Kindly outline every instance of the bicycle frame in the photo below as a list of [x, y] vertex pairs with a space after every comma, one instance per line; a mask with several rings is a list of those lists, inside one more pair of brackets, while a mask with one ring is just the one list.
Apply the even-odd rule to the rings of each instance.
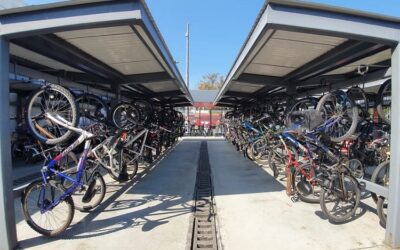
[[[127, 141], [124, 145], [125, 148], [127, 148], [128, 152], [136, 154], [133, 160], [131, 161], [137, 160], [143, 153], [144, 147], [149, 148], [153, 150], [154, 148], [147, 145], [146, 144], [147, 139], [149, 131], [149, 130], [145, 128], [133, 137]], [[142, 137], [143, 135], [143, 139], [139, 151], [136, 151], [128, 148], [136, 141], [140, 138]]]
[[[58, 177], [60, 177], [62, 181], [66, 179], [71, 182], [72, 182], [72, 186], [67, 189], [60, 197], [52, 202], [46, 206], [43, 202], [46, 196], [44, 188], [41, 191], [39, 198], [42, 201], [41, 206], [41, 213], [44, 213], [49, 210], [56, 206], [67, 197], [71, 195], [76, 189], [78, 187], [83, 185], [81, 181], [82, 175], [85, 168], [86, 162], [91, 145], [91, 140], [86, 140], [94, 136], [92, 134], [79, 128], [76, 128], [72, 126], [66, 121], [61, 117], [56, 118], [51, 115], [46, 113], [45, 115], [48, 119], [57, 124], [75, 132], [80, 133], [78, 139], [48, 163], [47, 166], [44, 166], [41, 171], [43, 183], [44, 185], [48, 183], [53, 186], [56, 185], [48, 181], [49, 176], [53, 174]], [[71, 177], [66, 174], [55, 169], [55, 165], [65, 157], [69, 153], [85, 141], [84, 150], [79, 160], [77, 167], [77, 175], [75, 179]]]

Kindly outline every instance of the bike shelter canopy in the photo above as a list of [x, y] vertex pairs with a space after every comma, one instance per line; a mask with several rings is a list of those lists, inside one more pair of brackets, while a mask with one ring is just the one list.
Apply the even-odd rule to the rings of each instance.
[[[226, 79], [225, 83], [216, 98], [215, 103], [222, 106], [238, 106], [256, 101], [274, 93], [287, 91], [298, 96], [317, 94], [327, 90], [365, 81], [370, 81], [390, 76], [389, 68], [392, 51], [399, 39], [400, 29], [400, 19], [344, 9], [295, 1], [277, 0], [272, 0], [267, 2], [261, 11]], [[363, 77], [356, 73], [359, 65], [369, 65], [367, 74]]]
[[296, 97], [304, 97], [321, 94], [331, 90], [374, 81], [391, 77], [392, 84], [391, 113], [391, 152], [390, 167], [390, 185], [388, 189], [365, 180], [358, 180], [366, 189], [388, 198], [389, 204], [385, 239], [386, 243], [392, 247], [400, 247], [400, 198], [397, 193], [400, 188], [400, 157], [398, 153], [400, 149], [400, 103], [399, 98], [393, 98], [400, 96], [400, 19], [347, 9], [298, 1], [280, 0], [269, 0], [263, 7], [237, 57], [222, 87], [214, 101], [215, 105], [235, 108], [248, 107], [253, 103], [264, 102], [279, 93], [286, 93]]
[[144, 1], [136, 0], [80, 0], [2, 10], [0, 12], [0, 101], [0, 111], [2, 115], [0, 125], [0, 166], [0, 249], [13, 249], [17, 246], [12, 183], [12, 167], [10, 149], [10, 130], [9, 117], [10, 107], [9, 98], [10, 88], [19, 91], [27, 91], [34, 87], [31, 82], [35, 79], [42, 79], [69, 87], [100, 94], [106, 94], [118, 100], [129, 100], [133, 98], [141, 98], [151, 100], [162, 105], [179, 106], [190, 106], [193, 100], [159, 31]]
[[28, 80], [24, 77], [33, 78], [56, 79], [60, 78], [69, 81], [94, 89], [101, 90], [106, 93], [113, 93], [119, 89], [121, 96], [151, 99], [156, 102], [165, 103], [179, 106], [190, 105], [192, 101], [190, 94], [163, 39], [144, 1], [109, 1], [99, 0], [89, 1], [69, 1], [53, 4], [31, 6], [0, 11], [1, 35], [9, 40], [10, 57], [12, 78], [15, 88], [30, 88], [26, 85], [17, 83]]

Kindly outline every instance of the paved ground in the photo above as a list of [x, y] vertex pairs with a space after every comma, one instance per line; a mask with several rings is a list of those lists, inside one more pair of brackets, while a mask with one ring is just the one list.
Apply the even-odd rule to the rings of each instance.
[[22, 219], [19, 200], [15, 200], [17, 211], [17, 223], [18, 237], [21, 248], [70, 250], [103, 249], [185, 249], [187, 245], [189, 227], [196, 171], [200, 146], [200, 141], [186, 141], [179, 144], [158, 164], [151, 169], [143, 170], [138, 181], [125, 185], [121, 185], [108, 179], [107, 188], [108, 193], [105, 202], [95, 211], [87, 214], [76, 212], [71, 228], [64, 235], [65, 239], [47, 239], [39, 235], [29, 228]]
[[260, 167], [242, 156], [233, 146], [220, 138], [201, 138], [197, 137], [185, 139], [158, 164], [152, 167], [141, 168], [140, 178], [125, 186], [108, 180], [106, 201], [95, 211], [87, 214], [76, 212], [72, 226], [62, 238], [49, 240], [32, 231], [22, 219], [19, 200], [16, 199], [18, 232], [21, 247], [36, 249], [80, 250], [93, 249], [187, 249], [189, 233], [193, 193], [201, 140], [207, 139], [210, 161], [212, 170], [217, 211], [217, 220], [221, 249], [229, 250], [244, 249], [386, 249], [383, 245], [384, 229], [379, 226], [375, 209], [370, 198], [365, 199], [356, 219], [346, 224], [336, 225], [329, 223], [321, 212], [318, 204], [313, 205], [300, 202], [293, 202], [286, 196], [283, 185], [272, 177], [268, 169]]
[[208, 147], [213, 177], [217, 214], [218, 225], [223, 249], [233, 250], [238, 249], [383, 249], [384, 230], [379, 224], [375, 209], [370, 198], [365, 200], [362, 208], [359, 212], [360, 216], [353, 221], [340, 225], [335, 225], [328, 222], [322, 213], [318, 204], [308, 204], [300, 202], [293, 203], [286, 195], [283, 185], [272, 177], [271, 173], [243, 157], [237, 152], [233, 146], [225, 141], [208, 141]]

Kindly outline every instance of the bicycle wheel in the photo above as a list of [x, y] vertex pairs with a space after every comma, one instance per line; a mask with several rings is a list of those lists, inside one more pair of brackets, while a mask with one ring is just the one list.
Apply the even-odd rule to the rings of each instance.
[[25, 117], [28, 130], [29, 130], [34, 137], [44, 143], [52, 145], [64, 142], [69, 139], [73, 132], [53, 122], [44, 116], [46, 114], [50, 114], [54, 117], [67, 123], [72, 126], [77, 126], [78, 120], [78, 114], [77, 109], [73, 95], [66, 89], [58, 85], [53, 84], [49, 84], [32, 93], [28, 100], [25, 112]]
[[318, 98], [312, 97], [307, 97], [309, 98], [304, 98], [297, 101], [294, 105], [289, 108], [287, 113], [286, 116], [285, 123], [287, 127], [289, 123], [289, 118], [291, 113], [295, 111], [302, 111], [315, 109], [315, 106], [316, 108], [318, 102]]
[[91, 94], [83, 94], [76, 98], [76, 102], [78, 106], [80, 119], [79, 120], [79, 127], [86, 127], [96, 122], [107, 122], [109, 117], [109, 109], [107, 104], [99, 97], [95, 95]]
[[277, 141], [271, 148], [269, 152], [268, 158], [268, 162], [269, 166], [274, 172], [274, 174], [281, 172], [283, 172], [286, 166], [286, 164], [288, 160], [288, 153], [286, 149], [283, 144], [279, 141]]
[[140, 123], [140, 113], [138, 109], [132, 105], [130, 104], [125, 103], [121, 103], [115, 107], [114, 108], [112, 112], [112, 120], [114, 125], [118, 128], [124, 128], [128, 129], [133, 127]]
[[364, 177], [364, 166], [362, 162], [360, 160], [356, 159], [350, 159], [349, 162], [349, 169], [350, 169], [352, 173], [355, 178], [359, 178], [360, 179]]
[[25, 219], [28, 224], [32, 229], [41, 234], [46, 236], [53, 237], [65, 231], [72, 221], [74, 214], [74, 204], [72, 199], [69, 195], [57, 205], [50, 209], [45, 209], [51, 204], [58, 199], [65, 193], [61, 188], [56, 188], [48, 183], [44, 185], [41, 181], [37, 181], [30, 184], [24, 191], [21, 198], [22, 208]]
[[137, 100], [134, 102], [134, 106], [139, 110], [140, 117], [140, 121], [142, 124], [150, 120], [153, 113], [153, 106], [148, 101], [142, 100]]
[[262, 138], [260, 139], [259, 139], [251, 145], [251, 152], [250, 152], [255, 161], [259, 164], [265, 164], [268, 162], [269, 148], [266, 139]]
[[137, 159], [135, 159], [134, 155], [129, 153], [129, 152], [124, 150], [123, 155], [123, 164], [126, 164], [126, 167], [128, 175], [128, 179], [130, 180], [137, 174], [138, 168], [138, 163]]
[[356, 179], [350, 175], [346, 173], [338, 173], [334, 179], [330, 181], [329, 187], [324, 187], [321, 192], [320, 206], [323, 212], [328, 218], [331, 222], [340, 223], [344, 222], [350, 218], [354, 215], [358, 207], [360, 200], [361, 196], [361, 192], [358, 183]]
[[376, 108], [380, 118], [386, 123], [390, 125], [391, 123], [391, 115], [390, 117], [391, 109], [391, 79], [389, 79], [383, 83], [379, 89], [377, 96], [376, 103]]
[[329, 136], [331, 141], [336, 142], [340, 142], [349, 138], [355, 131], [357, 127], [358, 121], [358, 108], [352, 101], [343, 91], [334, 91], [336, 92], [329, 93], [323, 96], [318, 103], [316, 110], [322, 112], [325, 120], [325, 133]]
[[[312, 203], [320, 203], [321, 187], [315, 183], [310, 182], [307, 178], [301, 171], [298, 167], [296, 170], [293, 177], [294, 179], [294, 187], [299, 197], [303, 202]], [[313, 172], [314, 170], [312, 165], [307, 163], [308, 164], [303, 164], [301, 167], [305, 174], [309, 174], [313, 176], [315, 176], [315, 174], [310, 172]]]
[[[72, 198], [74, 201], [75, 208], [80, 211], [85, 212], [89, 211], [95, 208], [100, 205], [103, 200], [105, 196], [106, 190], [106, 185], [104, 180], [101, 174], [98, 171], [92, 172], [89, 165], [89, 169], [85, 169], [82, 178], [82, 183], [85, 184], [81, 187], [78, 187], [76, 191], [72, 194]], [[91, 164], [88, 161], [87, 164]]]
[[[387, 160], [376, 167], [371, 177], [371, 182], [375, 183], [382, 186], [388, 187], [389, 183], [389, 174], [390, 164], [390, 160]], [[371, 192], [371, 196], [375, 203], [377, 203], [378, 199], [378, 197], [375, 193]]]
[[353, 101], [353, 103], [359, 107], [359, 111], [362, 116], [365, 117], [369, 117], [368, 108], [368, 100], [366, 95], [363, 89], [357, 86], [351, 88], [346, 91], [347, 96]]
[[119, 180], [119, 176], [124, 167], [126, 167], [127, 177], [128, 180], [130, 180], [136, 175], [138, 168], [138, 163], [136, 159], [134, 157], [135, 154], [131, 153], [125, 149], [123, 150], [118, 151], [120, 152], [115, 153], [111, 159], [113, 162], [113, 167], [107, 170], [112, 178], [113, 179], [117, 181]]
[[388, 199], [387, 199], [383, 197], [379, 197], [377, 203], [377, 210], [378, 216], [380, 220], [380, 224], [385, 228], [386, 228], [387, 217]]

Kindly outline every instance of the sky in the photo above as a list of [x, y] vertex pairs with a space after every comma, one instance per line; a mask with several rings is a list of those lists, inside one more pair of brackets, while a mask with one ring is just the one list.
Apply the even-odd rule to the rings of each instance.
[[[185, 42], [186, 24], [190, 23], [190, 88], [194, 90], [204, 74], [211, 73], [219, 73], [224, 76], [228, 74], [260, 10], [264, 3], [264, 0], [146, 0], [147, 4], [166, 43], [178, 66], [183, 78], [185, 79]], [[310, 0], [313, 2], [355, 9], [393, 16], [400, 16], [400, 0]], [[38, 4], [56, 2], [55, 0], [23, 0], [28, 4]]]

